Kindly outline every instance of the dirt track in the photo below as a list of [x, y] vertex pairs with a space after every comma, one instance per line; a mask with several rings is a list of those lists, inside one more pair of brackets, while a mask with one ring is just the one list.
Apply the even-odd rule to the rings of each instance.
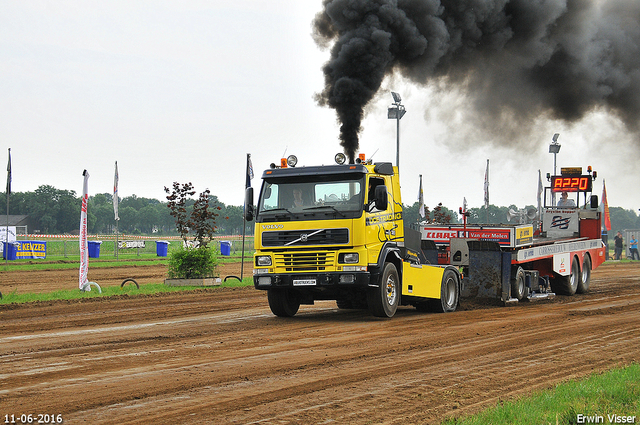
[[[429, 314], [402, 307], [391, 321], [370, 317], [367, 312], [338, 310], [333, 302], [320, 302], [313, 306], [304, 306], [292, 320], [272, 317], [264, 293], [253, 289], [209, 289], [201, 292], [157, 296], [0, 306], [0, 414], [62, 414], [65, 423], [327, 423], [437, 423], [445, 417], [470, 414], [498, 401], [524, 395], [535, 389], [547, 388], [560, 381], [640, 360], [640, 263], [606, 264], [594, 272], [590, 294], [510, 307], [485, 307], [464, 302], [460, 311], [450, 314]], [[11, 273], [2, 273], [2, 281], [5, 286]]]

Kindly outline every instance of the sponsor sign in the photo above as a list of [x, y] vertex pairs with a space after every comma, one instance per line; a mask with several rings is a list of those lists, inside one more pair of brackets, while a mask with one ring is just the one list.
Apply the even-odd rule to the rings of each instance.
[[519, 225], [521, 226], [497, 227], [498, 226], [491, 227], [467, 226], [465, 232], [465, 228], [461, 226], [425, 226], [421, 228], [421, 236], [423, 240], [432, 240], [437, 244], [449, 244], [451, 238], [457, 238], [474, 239], [497, 242], [500, 246], [511, 247], [516, 247], [531, 244], [533, 240], [533, 225]]
[[534, 226], [530, 225], [525, 227], [519, 227], [515, 229], [516, 246], [519, 246], [533, 243], [533, 227]]
[[[422, 239], [432, 240], [437, 244], [449, 244], [450, 238], [466, 238], [484, 240], [496, 242], [503, 246], [513, 246], [531, 243], [533, 236], [533, 230], [531, 225], [519, 227], [481, 227], [467, 226], [466, 231], [463, 227], [441, 226], [426, 226], [421, 229], [421, 233]], [[520, 237], [520, 241], [516, 240], [514, 245], [514, 229]]]
[[491, 229], [467, 230], [468, 238], [484, 240], [490, 241], [497, 242], [501, 245], [510, 245], [511, 229]]
[[141, 248], [145, 248], [145, 241], [143, 240], [130, 240], [128, 241], [119, 241], [118, 244], [118, 249], [124, 249]]
[[16, 241], [12, 243], [16, 246], [16, 259], [31, 259], [46, 258], [46, 241]]
[[543, 231], [545, 232], [560, 233], [570, 235], [575, 232], [579, 232], [579, 212], [575, 209], [545, 209], [543, 215]]
[[589, 240], [561, 243], [556, 243], [518, 250], [516, 260], [519, 262], [544, 258], [553, 256], [564, 253], [570, 253], [578, 251], [584, 251], [590, 249], [597, 249], [603, 247], [602, 242], [599, 238], [594, 240]]
[[558, 254], [553, 256], [553, 270], [557, 273], [562, 276], [566, 276], [570, 274], [570, 253], [564, 253], [562, 254]]
[[422, 239], [433, 240], [437, 244], [448, 244], [451, 238], [463, 237], [463, 233], [462, 230], [452, 229], [445, 227], [422, 227], [421, 233]]

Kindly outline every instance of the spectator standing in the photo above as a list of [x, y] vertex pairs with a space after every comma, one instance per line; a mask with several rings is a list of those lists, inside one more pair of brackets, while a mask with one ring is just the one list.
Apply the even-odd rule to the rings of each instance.
[[615, 260], [620, 260], [623, 247], [623, 239], [622, 235], [620, 231], [618, 231], [614, 239], [615, 254], [614, 257]]
[[640, 260], [640, 255], [638, 252], [637, 246], [638, 242], [635, 237], [635, 235], [631, 235], [631, 239], [629, 241], [629, 245], [631, 260], [636, 260], [636, 259]]

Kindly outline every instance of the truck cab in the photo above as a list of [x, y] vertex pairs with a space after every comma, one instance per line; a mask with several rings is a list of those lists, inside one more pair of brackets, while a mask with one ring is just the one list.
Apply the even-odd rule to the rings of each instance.
[[[301, 304], [313, 304], [315, 300], [336, 300], [339, 308], [368, 308], [375, 316], [392, 317], [398, 305], [416, 302], [414, 291], [420, 284], [402, 280], [405, 275], [414, 275], [414, 269], [405, 273], [405, 264], [422, 270], [419, 234], [416, 239], [417, 246], [409, 247], [405, 240], [398, 170], [390, 163], [362, 163], [303, 167], [273, 167], [263, 173], [260, 193], [255, 212], [255, 235], [254, 282], [255, 288], [268, 291], [269, 304], [273, 313], [279, 316], [294, 316]], [[440, 301], [441, 267], [436, 267], [437, 290], [432, 291], [434, 300]], [[454, 279], [457, 293], [459, 281]], [[427, 301], [419, 296], [418, 303]], [[450, 297], [449, 302], [458, 302]]]

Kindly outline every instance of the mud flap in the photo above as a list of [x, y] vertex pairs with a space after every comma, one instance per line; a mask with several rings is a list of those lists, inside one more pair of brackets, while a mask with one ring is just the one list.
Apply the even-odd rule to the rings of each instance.
[[467, 241], [469, 249], [469, 267], [468, 276], [465, 276], [462, 294], [462, 298], [486, 298], [499, 300], [505, 303], [510, 302], [511, 253], [501, 251], [500, 246], [497, 242], [474, 240]]

